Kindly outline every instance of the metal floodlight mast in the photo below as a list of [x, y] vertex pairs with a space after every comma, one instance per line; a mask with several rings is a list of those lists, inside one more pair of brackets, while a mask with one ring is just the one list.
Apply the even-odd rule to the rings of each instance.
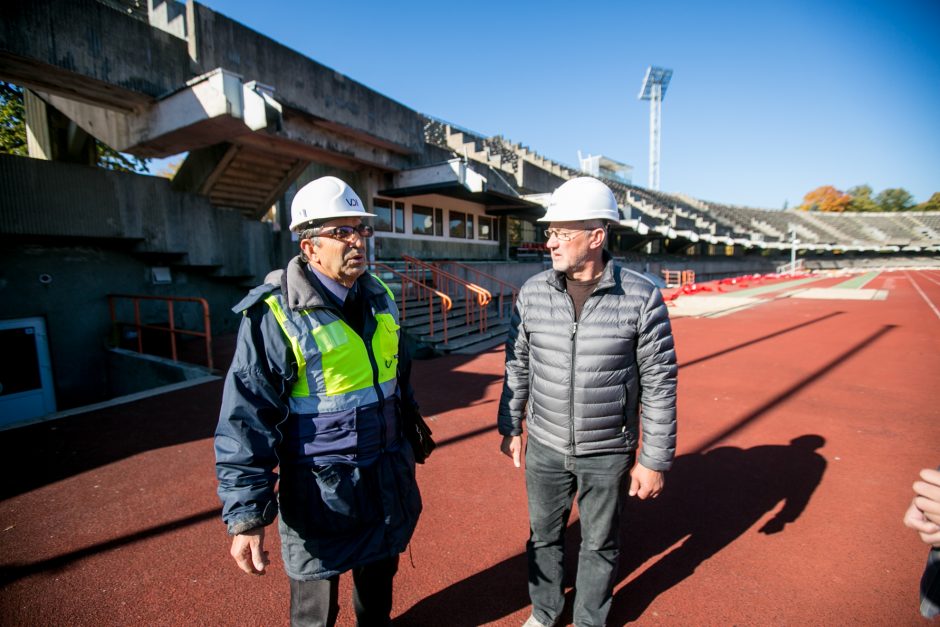
[[662, 100], [665, 96], [672, 74], [672, 70], [653, 66], [649, 66], [646, 72], [638, 99], [650, 101], [650, 131], [649, 164], [649, 179], [648, 188], [659, 191], [660, 183], [659, 164], [660, 166], [661, 108]]

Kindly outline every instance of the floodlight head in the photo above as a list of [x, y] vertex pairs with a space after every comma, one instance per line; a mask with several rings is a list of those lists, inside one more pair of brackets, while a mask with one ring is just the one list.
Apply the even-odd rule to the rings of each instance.
[[638, 99], [645, 100], [650, 100], [653, 96], [653, 85], [660, 85], [660, 89], [659, 98], [662, 99], [665, 95], [668, 86], [673, 72], [672, 70], [653, 66], [649, 66], [646, 72]]

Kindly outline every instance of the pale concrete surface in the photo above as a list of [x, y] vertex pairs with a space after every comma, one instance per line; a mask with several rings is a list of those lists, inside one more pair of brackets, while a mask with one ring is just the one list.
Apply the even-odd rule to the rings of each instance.
[[861, 300], [865, 301], [876, 300], [886, 300], [888, 291], [876, 289], [850, 289], [835, 287], [833, 288], [809, 288], [791, 293], [789, 297], [796, 298], [834, 300]]

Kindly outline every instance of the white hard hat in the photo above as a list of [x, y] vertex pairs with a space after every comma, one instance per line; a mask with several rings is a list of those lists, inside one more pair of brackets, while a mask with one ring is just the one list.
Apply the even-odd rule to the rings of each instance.
[[332, 176], [326, 176], [317, 179], [303, 186], [294, 196], [291, 206], [291, 223], [289, 227], [291, 231], [300, 231], [308, 223], [314, 221], [321, 221], [344, 217], [370, 217], [376, 214], [367, 213], [360, 198], [352, 188], [340, 179]]
[[555, 190], [551, 196], [546, 213], [538, 222], [562, 222], [571, 221], [604, 220], [619, 222], [620, 214], [616, 199], [608, 186], [599, 180], [592, 177], [577, 177], [567, 181]]

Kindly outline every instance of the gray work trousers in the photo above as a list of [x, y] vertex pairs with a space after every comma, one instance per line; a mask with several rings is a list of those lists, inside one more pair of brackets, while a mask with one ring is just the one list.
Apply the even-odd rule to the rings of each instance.
[[564, 455], [529, 438], [526, 450], [526, 481], [530, 523], [530, 538], [526, 546], [529, 569], [529, 592], [533, 607], [533, 616], [544, 625], [554, 625], [564, 607], [563, 570], [565, 534], [574, 496], [577, 492], [582, 537], [579, 554], [573, 615], [575, 625], [582, 627], [604, 626], [610, 608], [617, 571], [620, 548], [619, 533], [623, 502], [626, 497], [628, 473], [633, 464], [634, 455], [621, 453], [578, 456]]
[[[353, 600], [358, 627], [386, 627], [391, 624], [390, 620], [393, 580], [398, 568], [399, 556], [371, 563], [352, 569], [354, 588]], [[328, 579], [304, 581], [290, 578], [291, 627], [334, 627], [339, 611], [338, 595], [339, 583], [339, 574]]]

